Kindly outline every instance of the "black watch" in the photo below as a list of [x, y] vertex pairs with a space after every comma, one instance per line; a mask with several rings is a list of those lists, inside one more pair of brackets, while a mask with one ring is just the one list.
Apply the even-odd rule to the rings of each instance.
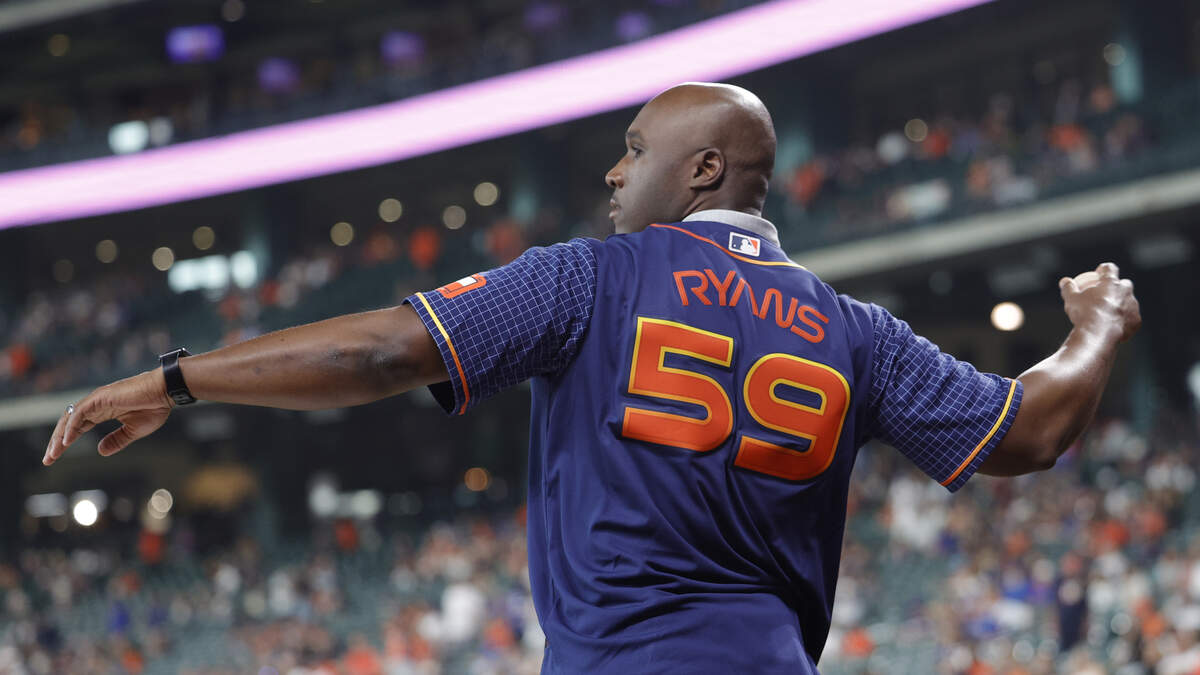
[[198, 400], [191, 394], [186, 384], [178, 362], [180, 358], [193, 356], [186, 348], [180, 348], [160, 356], [160, 362], [166, 386], [167, 395], [173, 400], [176, 405], [185, 405], [194, 403]]

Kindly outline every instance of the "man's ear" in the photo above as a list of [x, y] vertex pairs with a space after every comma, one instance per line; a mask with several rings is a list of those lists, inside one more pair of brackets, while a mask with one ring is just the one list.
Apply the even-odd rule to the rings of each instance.
[[726, 165], [723, 153], [718, 148], [707, 148], [698, 152], [694, 156], [694, 161], [689, 183], [689, 187], [697, 189], [711, 188], [717, 186], [722, 180]]

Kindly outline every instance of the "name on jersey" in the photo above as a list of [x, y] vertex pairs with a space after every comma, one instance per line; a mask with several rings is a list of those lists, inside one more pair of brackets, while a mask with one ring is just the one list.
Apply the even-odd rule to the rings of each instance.
[[812, 343], [820, 343], [825, 337], [824, 326], [831, 320], [811, 305], [801, 303], [792, 296], [785, 305], [785, 295], [776, 288], [767, 288], [760, 297], [745, 279], [732, 269], [721, 278], [711, 269], [674, 271], [673, 275], [681, 304], [686, 308], [696, 301], [703, 305], [736, 308], [741, 302], [757, 318], [766, 321], [770, 315], [778, 327], [783, 328]]

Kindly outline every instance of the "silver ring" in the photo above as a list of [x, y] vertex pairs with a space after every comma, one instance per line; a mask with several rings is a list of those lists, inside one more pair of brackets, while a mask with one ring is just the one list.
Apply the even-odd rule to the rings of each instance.
[[69, 416], [73, 413], [75, 409], [75, 405], [73, 404], [69, 404], [66, 409], [66, 415]]

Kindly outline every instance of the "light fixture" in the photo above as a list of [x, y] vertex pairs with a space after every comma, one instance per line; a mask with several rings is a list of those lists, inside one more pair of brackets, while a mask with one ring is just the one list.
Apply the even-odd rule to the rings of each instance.
[[475, 187], [473, 195], [476, 203], [482, 206], [491, 206], [497, 202], [499, 195], [499, 189], [494, 183], [486, 181], [480, 183]]
[[991, 313], [991, 322], [996, 329], [1003, 331], [1014, 331], [1020, 328], [1024, 322], [1024, 313], [1021, 307], [1017, 304], [1013, 302], [1001, 302], [994, 307]]
[[399, 220], [403, 213], [403, 205], [399, 200], [392, 198], [387, 198], [381, 202], [378, 209], [379, 217], [385, 222], [391, 223]]
[[466, 211], [460, 206], [456, 205], [452, 205], [445, 208], [442, 215], [443, 224], [449, 229], [454, 230], [460, 229], [466, 223]]
[[117, 244], [112, 239], [106, 239], [98, 242], [95, 248], [95, 252], [97, 259], [101, 262], [106, 264], [114, 262], [117, 259], [119, 251]]
[[155, 249], [151, 257], [153, 266], [160, 271], [166, 271], [170, 269], [174, 263], [175, 257], [171, 248], [163, 246]]
[[336, 246], [343, 247], [351, 243], [354, 237], [354, 228], [350, 223], [342, 221], [335, 224], [330, 231], [330, 236], [331, 240]]

